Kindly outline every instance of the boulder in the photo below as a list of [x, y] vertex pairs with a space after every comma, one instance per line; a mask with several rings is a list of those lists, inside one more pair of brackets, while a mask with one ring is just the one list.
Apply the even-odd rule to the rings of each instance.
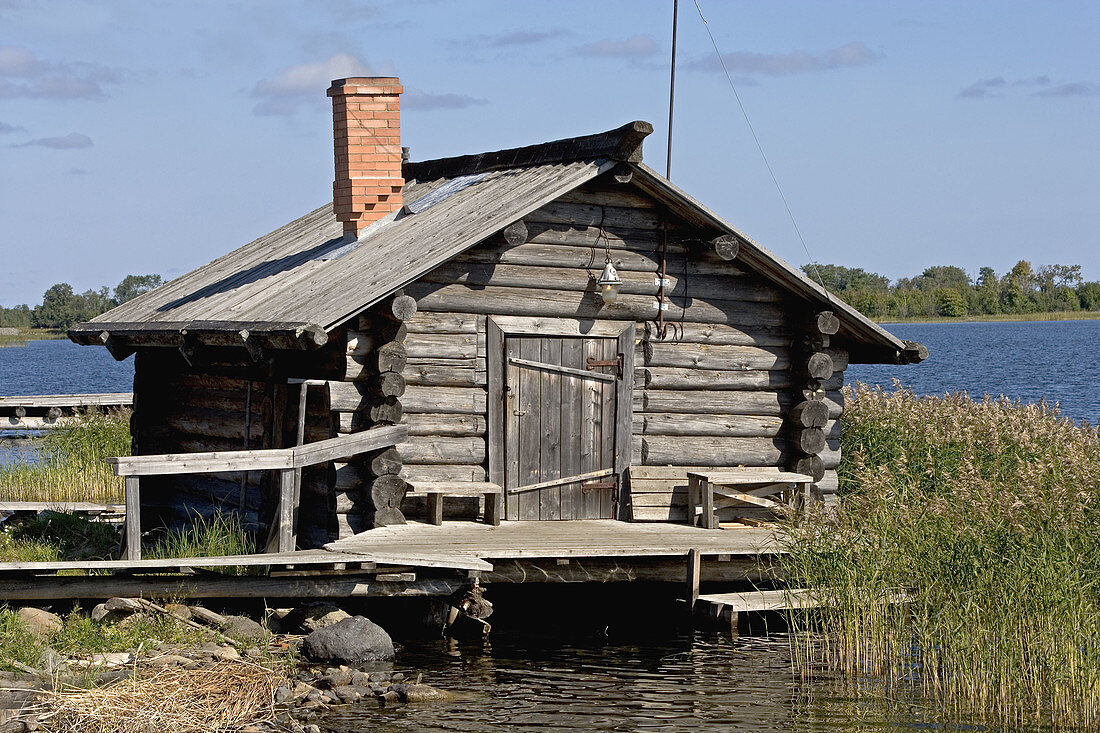
[[214, 627], [219, 627], [226, 621], [226, 617], [204, 608], [200, 606], [190, 606], [189, 609], [195, 621]]
[[91, 620], [97, 623], [109, 623], [116, 622], [129, 615], [129, 612], [124, 612], [108, 610], [105, 603], [101, 603], [94, 606], [90, 614]]
[[17, 612], [18, 617], [30, 633], [38, 639], [43, 640], [47, 638], [52, 634], [62, 629], [63, 623], [60, 617], [42, 609], [31, 607], [22, 607]]
[[363, 662], [388, 660], [394, 658], [394, 648], [392, 640], [388, 633], [376, 624], [363, 616], [355, 616], [310, 633], [303, 641], [302, 652], [307, 658], [317, 663], [328, 662], [343, 664], [358, 664]]
[[145, 610], [138, 600], [129, 598], [115, 597], [107, 600], [103, 605], [107, 611], [126, 613], [131, 614]]
[[191, 620], [192, 616], [191, 610], [185, 604], [170, 603], [163, 606], [169, 615], [174, 617], [183, 621], [187, 621]]
[[319, 602], [295, 608], [279, 620], [281, 627], [284, 631], [298, 630], [307, 634], [335, 624], [352, 616], [334, 604], [326, 602]]
[[222, 633], [231, 638], [240, 641], [261, 641], [266, 640], [268, 634], [261, 624], [244, 616], [227, 616], [221, 624], [220, 629]]

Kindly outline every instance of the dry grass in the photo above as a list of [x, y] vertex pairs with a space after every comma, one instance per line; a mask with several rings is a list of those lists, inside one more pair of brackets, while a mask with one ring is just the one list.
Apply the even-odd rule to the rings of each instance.
[[210, 667], [192, 670], [173, 668], [143, 673], [102, 688], [64, 690], [52, 694], [45, 704], [49, 711], [42, 719], [43, 728], [56, 733], [206, 733], [235, 730], [246, 724], [270, 721], [274, 718], [274, 692], [288, 681], [282, 672], [239, 661], [220, 663]]
[[[1095, 428], [1061, 419], [1053, 407], [996, 400], [973, 401], [964, 395], [917, 397], [905, 390], [890, 392], [860, 386], [848, 395], [840, 482], [845, 501], [835, 515], [819, 515], [791, 528], [786, 573], [815, 589], [826, 606], [812, 632], [825, 642], [796, 645], [803, 670], [821, 665], [850, 674], [863, 684], [872, 678], [888, 696], [918, 694], [942, 714], [1012, 725], [1100, 728], [1100, 649], [1094, 634], [1100, 623], [1100, 436]], [[886, 601], [904, 595], [912, 600], [905, 605]]]

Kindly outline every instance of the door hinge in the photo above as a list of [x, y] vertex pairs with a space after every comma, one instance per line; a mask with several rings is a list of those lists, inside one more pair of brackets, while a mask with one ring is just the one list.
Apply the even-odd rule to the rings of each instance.
[[599, 360], [592, 357], [587, 357], [586, 364], [588, 370], [594, 370], [599, 368], [614, 367], [616, 370], [616, 376], [622, 379], [623, 373], [623, 354], [619, 353], [615, 359]]
[[614, 489], [618, 485], [617, 480], [612, 479], [610, 480], [604, 480], [590, 481], [582, 484], [581, 488], [583, 493], [587, 493], [594, 490]]

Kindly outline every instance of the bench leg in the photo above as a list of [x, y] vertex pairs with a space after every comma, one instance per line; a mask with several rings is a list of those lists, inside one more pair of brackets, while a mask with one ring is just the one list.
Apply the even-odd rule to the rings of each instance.
[[696, 513], [699, 503], [699, 488], [698, 479], [693, 476], [689, 478], [687, 504], [687, 515], [689, 525], [696, 526], [697, 522]]
[[717, 518], [714, 512], [713, 499], [713, 488], [710, 481], [705, 479], [700, 481], [699, 489], [702, 494], [701, 498], [702, 508], [702, 527], [709, 529], [714, 529], [718, 528], [718, 523]]
[[428, 521], [434, 525], [441, 525], [443, 520], [443, 493], [432, 493], [426, 494]]
[[487, 524], [494, 526], [499, 526], [501, 521], [501, 508], [503, 497], [502, 493], [493, 492], [485, 493], [485, 520]]

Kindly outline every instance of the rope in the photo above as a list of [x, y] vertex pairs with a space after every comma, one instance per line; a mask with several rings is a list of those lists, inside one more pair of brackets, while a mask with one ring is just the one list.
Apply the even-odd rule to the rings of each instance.
[[780, 196], [793, 227], [812, 266], [815, 276], [831, 303], [832, 298], [823, 281], [816, 261], [811, 254], [794, 216], [791, 208], [764, 150], [726, 65], [707, 20], [704, 16], [698, 0], [693, 0], [700, 18], [703, 23], [722, 69], [736, 100], [762, 159]]

